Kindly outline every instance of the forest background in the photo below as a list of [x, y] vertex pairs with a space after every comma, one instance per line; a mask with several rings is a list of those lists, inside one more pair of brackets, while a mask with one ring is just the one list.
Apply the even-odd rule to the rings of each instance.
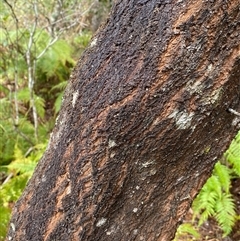
[[[12, 209], [32, 174], [37, 163], [46, 149], [50, 133], [54, 126], [61, 104], [63, 93], [71, 73], [78, 59], [91, 40], [92, 35], [96, 32], [100, 25], [107, 17], [112, 4], [111, 0], [2, 0], [0, 4], [0, 51], [1, 55], [0, 62], [0, 241], [5, 239]], [[229, 148], [215, 166], [213, 173], [193, 203], [192, 207], [177, 232], [175, 240], [240, 240], [240, 131], [236, 130], [236, 136]]]

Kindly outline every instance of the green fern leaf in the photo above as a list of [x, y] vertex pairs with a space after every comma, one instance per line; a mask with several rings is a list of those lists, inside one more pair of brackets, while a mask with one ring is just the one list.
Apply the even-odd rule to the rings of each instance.
[[220, 182], [220, 184], [226, 193], [229, 193], [230, 184], [231, 184], [230, 172], [229, 168], [224, 165], [223, 165], [219, 162], [217, 162], [214, 168], [214, 173], [215, 177], [216, 175]]
[[216, 175], [212, 175], [207, 181], [203, 188], [203, 191], [205, 191], [209, 193], [215, 192], [216, 193], [218, 197], [220, 197], [222, 193], [222, 189], [220, 180], [219, 179]]
[[183, 223], [185, 224], [180, 225], [177, 230], [175, 237], [176, 238], [172, 241], [177, 241], [180, 237], [184, 235], [189, 234], [195, 238], [195, 239], [199, 239], [201, 236], [199, 232], [194, 228], [192, 224], [188, 223]]
[[0, 199], [0, 214], [1, 212], [0, 219], [0, 240], [4, 240], [5, 237], [7, 233], [7, 230], [8, 224], [10, 220], [11, 209], [6, 207], [2, 206], [1, 201]]
[[17, 98], [18, 100], [23, 102], [24, 103], [28, 103], [30, 100], [30, 93], [28, 88], [24, 88], [20, 90], [19, 90], [17, 94]]
[[36, 105], [37, 114], [42, 118], [44, 118], [45, 112], [45, 100], [42, 98], [36, 95], [34, 97], [35, 107]]
[[19, 172], [23, 174], [24, 173], [25, 173], [30, 176], [33, 172], [35, 168], [36, 164], [31, 158], [25, 158], [22, 152], [18, 147], [19, 146], [15, 145], [14, 152], [14, 156], [15, 160], [14, 160], [6, 167], [8, 168], [10, 172], [18, 173]]
[[60, 110], [60, 109], [62, 102], [63, 93], [61, 93], [61, 95], [60, 93], [55, 101], [54, 105], [54, 109], [56, 115]]
[[218, 199], [216, 205], [216, 214], [215, 216], [217, 221], [222, 229], [224, 233], [224, 236], [226, 236], [231, 232], [235, 222], [235, 215], [236, 217], [235, 206], [234, 201], [231, 194], [223, 194], [221, 199]]
[[197, 215], [200, 215], [199, 221], [199, 225], [201, 225], [211, 216], [215, 214], [215, 210], [216, 202], [218, 198], [218, 194], [212, 187], [211, 179], [212, 179], [216, 178], [211, 177], [200, 192], [194, 201], [192, 207], [194, 212], [194, 216], [193, 219], [195, 219]]
[[64, 81], [59, 83], [58, 84], [53, 86], [51, 89], [51, 91], [56, 90], [60, 90], [61, 91], [65, 89], [67, 85], [68, 81]]
[[233, 167], [234, 172], [240, 177], [240, 131], [239, 131], [235, 138], [232, 142], [229, 148], [225, 154], [226, 155], [224, 155], [226, 159]]

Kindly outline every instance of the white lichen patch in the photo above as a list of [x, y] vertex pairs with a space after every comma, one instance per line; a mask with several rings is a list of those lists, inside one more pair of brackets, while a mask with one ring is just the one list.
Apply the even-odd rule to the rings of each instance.
[[192, 119], [194, 115], [194, 112], [190, 112], [188, 113], [185, 109], [184, 111], [180, 111], [177, 109], [176, 109], [167, 117], [169, 118], [173, 118], [175, 121], [175, 123], [178, 129], [186, 129], [190, 127], [191, 125]]
[[113, 158], [115, 156], [115, 152], [113, 152], [110, 154], [110, 158]]
[[156, 162], [153, 160], [149, 160], [151, 161], [148, 161], [144, 163], [142, 163], [142, 166], [145, 168], [149, 167], [149, 166], [154, 164]]
[[[64, 131], [65, 125], [67, 122], [67, 115], [65, 112], [60, 116], [59, 117], [56, 123], [57, 127], [58, 125], [58, 130], [54, 133], [50, 135], [50, 140], [47, 148], [49, 148], [52, 142], [53, 142], [57, 143], [61, 137]], [[56, 147], [57, 149], [57, 145], [53, 145], [54, 150]]]
[[232, 122], [232, 126], [234, 126], [238, 128], [240, 128], [240, 117], [236, 116], [233, 120]]
[[106, 234], [106, 235], [110, 236], [109, 235], [116, 233], [117, 229], [116, 230], [115, 225], [112, 225], [109, 229], [105, 230]]
[[117, 145], [115, 141], [110, 139], [109, 139], [108, 143], [108, 147], [111, 148], [116, 146]]
[[207, 67], [207, 73], [210, 73], [211, 72], [213, 68], [213, 64], [209, 64]]
[[96, 227], [100, 227], [104, 225], [106, 223], [107, 219], [105, 218], [100, 218], [96, 224]]
[[211, 94], [212, 95], [204, 96], [204, 97], [202, 101], [202, 103], [207, 104], [213, 104], [217, 103], [220, 98], [221, 98], [222, 88], [218, 88], [214, 90]]
[[106, 231], [106, 235], [108, 235], [108, 236], [112, 234], [113, 232], [113, 230], [109, 230], [111, 231]]
[[90, 46], [93, 47], [97, 44], [97, 38], [94, 38], [91, 43]]
[[46, 178], [44, 174], [41, 179], [42, 182], [46, 182]]
[[71, 192], [71, 185], [68, 185], [66, 189], [66, 194], [70, 194]]
[[15, 231], [15, 227], [14, 223], [10, 223], [11, 228], [13, 231], [14, 233]]
[[196, 81], [193, 82], [195, 83], [190, 82], [187, 84], [186, 89], [190, 94], [191, 95], [195, 93], [200, 94], [202, 94], [202, 92], [204, 88], [204, 87], [201, 81], [200, 80], [196, 80]]
[[138, 233], [138, 229], [134, 229], [133, 232], [134, 235], [137, 235]]
[[134, 208], [133, 211], [135, 213], [137, 213], [138, 209], [139, 208]]
[[73, 109], [74, 108], [78, 97], [79, 95], [79, 91], [78, 90], [73, 93], [72, 104]]

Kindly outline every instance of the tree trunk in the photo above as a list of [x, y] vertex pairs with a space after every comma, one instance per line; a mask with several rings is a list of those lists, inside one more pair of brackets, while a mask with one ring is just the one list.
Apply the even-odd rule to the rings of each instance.
[[128, 241], [135, 240], [140, 241], [171, 240], [178, 226], [199, 190], [210, 174], [214, 165], [240, 127], [240, 117], [227, 109], [240, 112], [240, 13], [238, 0], [229, 1], [225, 0], [208, 1], [198, 0], [189, 1], [157, 0], [118, 0], [113, 7], [111, 14], [105, 25], [95, 36], [73, 72], [65, 94], [61, 110], [47, 149], [25, 191], [15, 207], [8, 234], [8, 240], [35, 241], [104, 241]]

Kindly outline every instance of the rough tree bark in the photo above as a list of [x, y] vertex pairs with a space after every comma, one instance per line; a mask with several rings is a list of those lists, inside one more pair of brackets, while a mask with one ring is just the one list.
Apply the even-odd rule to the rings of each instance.
[[66, 90], [62, 107], [48, 147], [25, 191], [15, 207], [8, 234], [8, 240], [60, 241], [73, 240], [92, 241], [105, 240], [127, 241], [134, 240], [151, 241], [172, 239], [177, 226], [190, 206], [191, 202], [211, 172], [214, 165], [240, 127], [240, 117], [227, 109], [240, 110], [240, 4], [238, 0], [229, 1], [225, 0], [208, 1], [200, 0], [150, 0], [119, 0], [115, 4], [105, 25], [96, 35], [74, 71]]

